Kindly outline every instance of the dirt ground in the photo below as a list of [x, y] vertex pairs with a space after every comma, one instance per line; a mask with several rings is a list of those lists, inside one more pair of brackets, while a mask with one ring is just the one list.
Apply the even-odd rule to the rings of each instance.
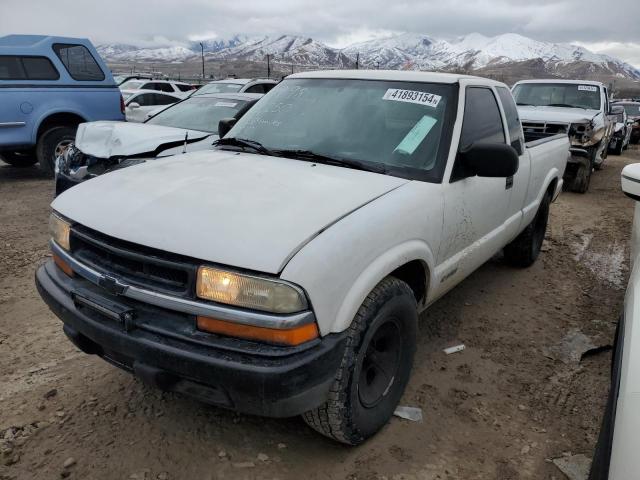
[[[621, 157], [609, 156], [603, 170], [595, 173], [588, 194], [563, 193], [551, 209], [550, 226], [540, 259], [529, 269], [519, 270], [508, 267], [497, 256], [423, 314], [414, 372], [401, 404], [423, 408], [424, 419], [421, 423], [395, 418], [374, 438], [356, 449], [336, 444], [312, 432], [299, 418], [276, 420], [240, 415], [202, 404], [179, 395], [156, 391], [98, 358], [81, 354], [63, 335], [61, 323], [38, 297], [33, 281], [34, 269], [47, 259], [47, 223], [53, 183], [38, 176], [36, 168], [17, 170], [0, 162], [0, 462], [0, 479], [301, 479], [564, 479], [550, 459], [578, 453], [592, 456], [608, 388], [610, 351], [579, 358], [572, 349], [589, 340], [595, 347], [611, 343], [628, 276], [629, 243], [633, 203], [620, 192], [619, 173], [624, 164], [640, 161], [640, 150], [634, 148]], [[467, 348], [461, 352], [446, 356], [441, 349], [463, 342]]]

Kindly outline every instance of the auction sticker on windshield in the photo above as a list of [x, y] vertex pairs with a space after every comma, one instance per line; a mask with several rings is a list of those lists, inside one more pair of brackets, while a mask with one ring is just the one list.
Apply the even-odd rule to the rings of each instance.
[[578, 85], [578, 90], [580, 91], [584, 91], [597, 92], [597, 90], [598, 90], [596, 86], [588, 85]]
[[416, 91], [400, 89], [389, 88], [381, 99], [386, 100], [405, 102], [425, 105], [436, 108], [441, 100], [441, 96], [420, 91]]

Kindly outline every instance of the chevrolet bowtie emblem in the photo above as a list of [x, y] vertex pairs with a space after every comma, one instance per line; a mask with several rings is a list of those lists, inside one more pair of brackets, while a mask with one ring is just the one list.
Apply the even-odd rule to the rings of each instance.
[[126, 290], [129, 286], [119, 283], [117, 279], [113, 277], [104, 275], [98, 279], [98, 285], [106, 290], [110, 293], [114, 295], [122, 295]]

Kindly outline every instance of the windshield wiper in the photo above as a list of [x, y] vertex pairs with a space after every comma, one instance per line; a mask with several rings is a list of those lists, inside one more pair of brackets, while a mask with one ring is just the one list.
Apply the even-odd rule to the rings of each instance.
[[275, 156], [277, 154], [265, 147], [259, 142], [253, 140], [234, 137], [226, 137], [217, 140], [212, 144], [215, 146], [234, 146], [239, 147], [243, 149], [247, 148], [251, 149], [260, 154], [267, 155]]
[[345, 167], [355, 169], [385, 174], [387, 170], [383, 165], [374, 165], [356, 160], [350, 159], [338, 158], [327, 155], [321, 154], [308, 150], [294, 149], [288, 150], [276, 150], [273, 152], [277, 155], [289, 158], [300, 159], [300, 160]]
[[548, 104], [547, 106], [559, 107], [572, 108], [576, 108], [587, 109], [584, 107], [561, 103], [555, 103], [553, 104]]

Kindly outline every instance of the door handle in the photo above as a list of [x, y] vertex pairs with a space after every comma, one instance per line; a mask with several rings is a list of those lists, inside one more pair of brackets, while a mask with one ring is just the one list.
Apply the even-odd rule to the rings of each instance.
[[513, 176], [508, 176], [510, 177], [506, 177], [505, 189], [509, 189], [512, 188], [513, 184]]

